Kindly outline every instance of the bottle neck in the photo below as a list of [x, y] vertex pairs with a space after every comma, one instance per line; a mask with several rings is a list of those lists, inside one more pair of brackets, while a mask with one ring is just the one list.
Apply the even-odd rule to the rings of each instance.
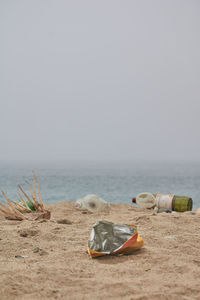
[[136, 203], [136, 198], [134, 196], [132, 199], [132, 203]]

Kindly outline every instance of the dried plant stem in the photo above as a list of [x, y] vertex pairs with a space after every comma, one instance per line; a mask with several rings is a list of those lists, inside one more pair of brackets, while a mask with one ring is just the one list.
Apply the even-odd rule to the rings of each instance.
[[29, 189], [31, 195], [34, 202], [38, 209], [39, 207], [40, 209], [40, 206], [37, 200], [36, 194], [33, 192], [31, 185], [29, 182], [27, 182]]
[[19, 192], [17, 192], [18, 195], [20, 199], [24, 204], [27, 210], [31, 212], [32, 211], [28, 206], [26, 202], [23, 198]]
[[30, 198], [22, 188], [19, 184], [18, 187], [20, 190], [24, 195], [29, 202], [37, 209], [37, 206], [36, 205]]
[[[38, 180], [36, 176], [34, 174], [33, 185], [33, 189], [31, 183], [27, 182], [31, 196], [28, 195], [23, 189], [20, 185], [18, 185], [19, 191], [17, 193], [19, 197], [20, 201], [19, 202], [12, 200], [6, 196], [6, 194], [2, 191], [1, 190], [2, 194], [6, 201], [0, 202], [0, 214], [3, 214], [6, 219], [15, 220], [21, 220], [19, 221], [26, 220], [39, 220], [46, 219], [46, 220], [50, 219], [51, 214], [50, 211], [44, 209], [44, 207], [42, 199]], [[35, 208], [34, 212], [29, 206], [29, 203], [31, 203], [31, 205]], [[39, 200], [37, 200], [37, 189], [35, 188], [39, 188], [38, 189]]]
[[16, 209], [16, 208], [12, 203], [8, 197], [7, 197], [3, 191], [1, 191], [3, 195], [7, 201], [9, 205], [13, 210], [14, 211], [10, 213], [12, 214], [16, 217], [18, 217], [22, 219], [27, 219], [20, 211]]
[[36, 199], [37, 199], [37, 195], [35, 182], [33, 179], [33, 191]]
[[39, 182], [35, 174], [34, 173], [34, 178], [37, 185], [40, 202], [40, 204], [43, 208], [43, 202], [40, 190], [39, 183]]
[[3, 211], [12, 213], [10, 212], [12, 212], [10, 207], [8, 206], [3, 205], [5, 204], [0, 203], [1, 209]]
[[10, 208], [11, 206], [13, 210], [16, 210], [15, 207], [10, 200], [3, 191], [1, 191], [4, 197], [7, 201], [10, 206]]
[[17, 208], [17, 210], [21, 211], [19, 212], [25, 212], [23, 211], [28, 209], [26, 208], [13, 200], [9, 200], [13, 203], [14, 203]]

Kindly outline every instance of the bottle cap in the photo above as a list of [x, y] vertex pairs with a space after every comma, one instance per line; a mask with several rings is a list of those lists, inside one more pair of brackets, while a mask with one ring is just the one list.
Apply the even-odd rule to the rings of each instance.
[[134, 196], [132, 199], [132, 203], [136, 203], [136, 198]]

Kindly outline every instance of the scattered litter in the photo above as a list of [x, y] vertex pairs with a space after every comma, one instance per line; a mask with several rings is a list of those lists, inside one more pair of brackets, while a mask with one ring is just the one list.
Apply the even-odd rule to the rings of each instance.
[[146, 193], [142, 193], [138, 194], [136, 198], [134, 197], [132, 198], [132, 202], [137, 204], [139, 207], [146, 208], [153, 208], [155, 207], [156, 199], [155, 201], [155, 196], [153, 194], [145, 192]]
[[110, 205], [106, 201], [94, 194], [89, 194], [82, 198], [77, 199], [76, 203], [75, 204], [76, 209], [81, 210], [86, 210], [93, 213], [100, 212], [100, 211], [105, 212], [109, 212], [110, 210]]
[[131, 253], [132, 251], [140, 249], [144, 245], [144, 241], [138, 234], [136, 226], [130, 225], [119, 224], [115, 224], [111, 222], [103, 221], [99, 221], [95, 224], [94, 224], [91, 232], [90, 239], [88, 243], [88, 254], [93, 258], [106, 255], [127, 254]]
[[[27, 182], [31, 196], [31, 197], [26, 193], [20, 185], [18, 185], [19, 190], [18, 195], [20, 200], [21, 201], [17, 202], [8, 198], [4, 192], [2, 190], [2, 193], [7, 202], [8, 203], [4, 203], [0, 202], [0, 211], [4, 216], [6, 219], [13, 220], [20, 220], [18, 221], [27, 220], [32, 220], [30, 221], [37, 220], [50, 219], [50, 211], [46, 210], [44, 206], [41, 194], [38, 180], [35, 174], [34, 176], [33, 185], [33, 189], [29, 182]], [[39, 201], [37, 198], [37, 192], [39, 196]], [[39, 191], [36, 191], [36, 185], [37, 186], [37, 190]]]
[[[145, 208], [153, 208], [164, 209], [172, 211], [183, 212], [192, 210], [193, 202], [191, 197], [186, 196], [182, 196], [163, 194], [153, 194], [145, 192], [146, 193], [141, 193], [137, 195], [137, 197], [132, 198], [132, 202], [137, 204], [139, 206]], [[168, 212], [170, 211], [165, 211]]]

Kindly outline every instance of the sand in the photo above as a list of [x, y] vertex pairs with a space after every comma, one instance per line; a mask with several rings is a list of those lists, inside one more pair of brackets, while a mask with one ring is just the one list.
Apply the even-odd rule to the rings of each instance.
[[[140, 299], [200, 299], [200, 286], [199, 282], [200, 274], [200, 215], [192, 215], [188, 213], [179, 213], [171, 214], [163, 213], [157, 214], [152, 211], [134, 208], [131, 204], [112, 204], [110, 214], [101, 213], [97, 214], [85, 213], [76, 210], [72, 202], [64, 202], [58, 204], [45, 206], [53, 213], [50, 221], [9, 221], [0, 216], [0, 299]], [[89, 236], [93, 224], [101, 219], [118, 223], [133, 224], [138, 225], [138, 231], [145, 241], [145, 245], [142, 249], [127, 256], [108, 256], [95, 259], [91, 259], [86, 251]]]

